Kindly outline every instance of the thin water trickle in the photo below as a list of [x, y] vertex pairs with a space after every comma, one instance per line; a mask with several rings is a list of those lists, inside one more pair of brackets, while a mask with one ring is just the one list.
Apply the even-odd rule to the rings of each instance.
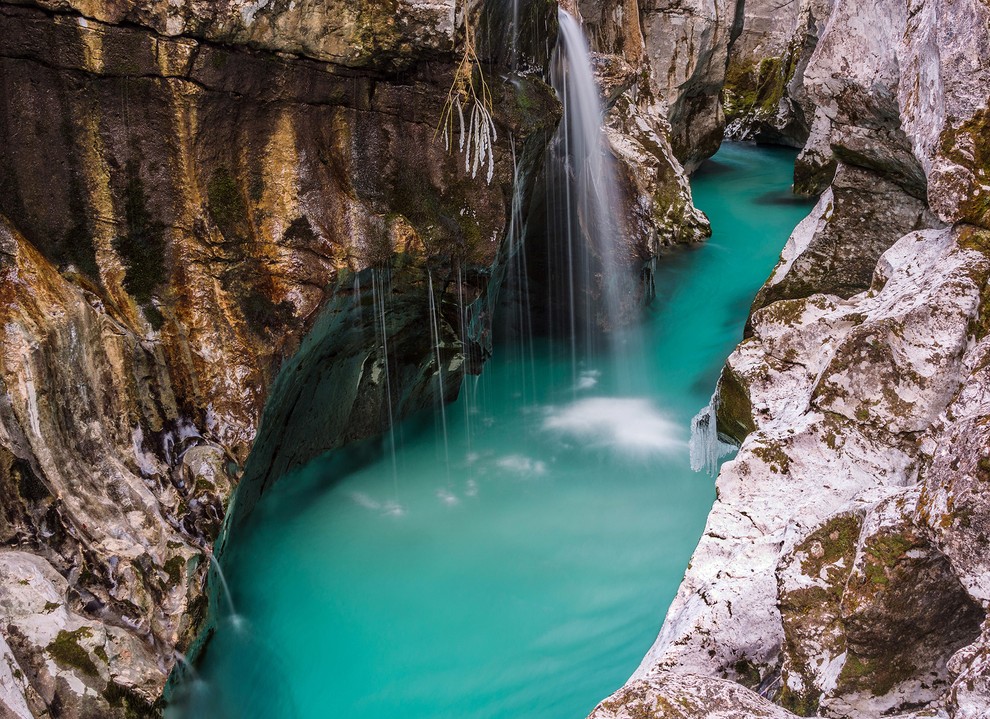
[[[691, 420], [709, 399], [725, 359], [742, 335], [749, 303], [773, 266], [788, 234], [810, 207], [757, 204], [769, 192], [787, 195], [795, 153], [729, 145], [716, 156], [717, 174], [701, 170], [692, 183], [696, 202], [712, 219], [714, 237], [707, 245], [667, 255], [657, 266], [657, 299], [642, 325], [642, 369], [624, 389], [610, 362], [592, 359], [574, 378], [567, 350], [539, 340], [532, 344], [532, 366], [525, 355], [499, 347], [480, 378], [471, 378], [457, 402], [472, 401], [470, 450], [463, 407], [453, 404], [447, 416], [450, 480], [438, 494], [445, 472], [437, 458], [442, 426], [418, 419], [400, 423], [399, 462], [405, 514], [386, 518], [382, 509], [392, 491], [392, 461], [380, 440], [368, 444], [381, 453], [369, 460], [367, 447], [331, 454], [276, 482], [227, 546], [224, 564], [251, 632], [239, 633], [219, 622], [199, 670], [210, 689], [181, 719], [316, 719], [330, 715], [367, 719], [580, 719], [629, 677], [651, 644], [703, 528], [715, 492], [710, 479], [691, 471], [688, 442]], [[522, 378], [536, 378], [523, 403], [519, 396]]]
[[431, 337], [435, 359], [438, 405], [437, 412], [439, 416], [442, 430], [443, 460], [448, 486], [450, 482], [450, 459], [447, 417], [447, 411], [444, 388], [444, 370], [441, 352], [440, 314], [440, 307], [435, 295], [432, 273], [428, 273], [428, 291]]
[[211, 566], [220, 582], [222, 590], [227, 606], [228, 613], [226, 619], [228, 619], [235, 628], [239, 630], [243, 628], [244, 620], [236, 611], [229, 585], [220, 563], [216, 558], [213, 553], [207, 551]]
[[392, 511], [400, 511], [397, 453], [392, 393], [387, 320], [387, 300], [391, 295], [391, 274], [390, 269], [376, 270], [372, 272], [373, 284], [373, 310], [375, 315], [374, 322], [381, 348], [385, 386], [385, 405], [387, 412], [387, 427], [388, 449], [391, 461], [393, 478], [393, 488]]

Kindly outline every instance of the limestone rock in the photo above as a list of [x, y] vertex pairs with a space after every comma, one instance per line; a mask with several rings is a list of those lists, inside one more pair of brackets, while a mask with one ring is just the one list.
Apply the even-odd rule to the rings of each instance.
[[35, 4], [48, 10], [81, 16], [109, 25], [138, 24], [166, 36], [185, 36], [228, 44], [245, 45], [310, 57], [315, 59], [353, 67], [408, 65], [413, 59], [452, 51], [455, 31], [455, 0], [395, 0], [385, 3], [373, 1], [306, 0], [289, 3], [269, 2], [265, 0], [241, 0], [220, 4], [198, 0], [165, 3], [104, 0], [36, 0]]
[[[248, 456], [277, 370], [316, 322], [339, 280], [406, 255], [418, 257], [406, 300], [420, 318], [428, 305], [422, 279], [428, 263], [440, 283], [437, 293], [448, 317], [444, 338], [459, 337], [459, 320], [444, 292], [454, 268], [463, 270], [467, 302], [485, 295], [490, 279], [481, 270], [496, 262], [515, 176], [509, 137], [514, 136], [520, 163], [531, 172], [560, 116], [551, 91], [536, 77], [490, 78], [500, 139], [492, 184], [435, 139], [455, 62], [453, 2], [400, 1], [393, 3], [0, 3], [0, 378], [0, 539], [46, 563], [68, 617], [35, 639], [24, 627], [45, 611], [28, 601], [28, 585], [10, 584], [9, 599], [25, 615], [0, 627], [14, 658], [0, 677], [9, 711], [40, 713], [62, 706], [94, 716], [116, 716], [135, 691], [150, 713], [175, 659], [172, 649], [187, 647], [204, 622], [206, 558]], [[355, 408], [340, 406], [341, 417], [361, 417], [333, 442], [380, 432], [381, 367], [356, 366], [355, 378], [366, 377]], [[405, 370], [414, 399], [396, 409], [407, 412], [432, 402], [431, 348], [419, 330]], [[86, 670], [53, 670], [45, 656], [47, 644], [62, 631], [88, 633], [69, 650]], [[450, 341], [446, 382], [456, 384], [465, 368], [461, 343]], [[102, 636], [112, 636], [127, 656], [103, 671]], [[374, 349], [373, 330], [361, 341]]]
[[638, 0], [628, 0], [619, 6], [595, 0], [579, 4], [585, 29], [597, 54], [596, 74], [607, 108], [606, 131], [612, 150], [618, 161], [621, 182], [620, 195], [624, 207], [627, 233], [635, 242], [626, 251], [631, 258], [646, 266], [665, 246], [699, 241], [710, 235], [710, 227], [704, 215], [694, 207], [687, 176], [673, 145], [673, 131], [667, 119], [668, 105], [661, 100], [662, 93], [647, 51], [649, 44], [640, 21], [640, 4]]
[[815, 107], [804, 86], [804, 75], [832, 8], [832, 0], [794, 0], [782, 3], [771, 0], [758, 0], [745, 3], [741, 35], [732, 43], [724, 90], [727, 121], [726, 138], [803, 147], [808, 138]]
[[934, 224], [925, 203], [905, 193], [900, 187], [872, 171], [840, 163], [833, 184], [822, 196], [814, 209], [792, 234], [782, 253], [781, 261], [753, 303], [754, 310], [782, 299], [797, 299], [817, 292], [849, 297], [869, 288], [879, 257], [906, 233]]
[[737, 4], [728, 0], [624, 0], [618, 3], [599, 0], [583, 0], [578, 4], [594, 46], [606, 52], [621, 54], [634, 65], [647, 66], [656, 90], [656, 98], [666, 106], [666, 115], [670, 125], [670, 142], [674, 155], [689, 173], [717, 150], [722, 138], [725, 122], [719, 97], [724, 78], [730, 43], [737, 28]]
[[[871, 289], [847, 299], [826, 295], [774, 302], [752, 316], [753, 335], [730, 357], [728, 368], [749, 400], [752, 427], [735, 460], [724, 465], [717, 482], [717, 499], [701, 541], [659, 637], [633, 679], [689, 673], [728, 678], [767, 688], [782, 680], [780, 701], [801, 714], [825, 706], [830, 716], [855, 717], [940, 702], [952, 678], [945, 667], [953, 652], [976, 639], [983, 610], [967, 590], [972, 581], [958, 571], [914, 516], [918, 480], [926, 475], [933, 445], [914, 439], [937, 425], [966, 378], [972, 334], [982, 314], [982, 292], [990, 273], [990, 265], [968, 230], [933, 230], [906, 235], [882, 256]], [[907, 652], [898, 660], [912, 672], [886, 678], [874, 668], [891, 664], [878, 658], [883, 651]]]
[[753, 692], [732, 682], [695, 675], [668, 675], [661, 678], [631, 682], [604, 701], [592, 713], [588, 719], [638, 719], [646, 717], [653, 719], [793, 719], [793, 715]]

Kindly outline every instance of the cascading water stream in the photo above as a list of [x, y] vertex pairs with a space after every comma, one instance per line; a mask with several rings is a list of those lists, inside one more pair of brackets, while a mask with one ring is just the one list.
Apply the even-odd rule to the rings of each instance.
[[221, 565], [212, 552], [207, 552], [212, 567], [215, 571], [216, 575], [219, 580], [226, 602], [229, 614], [228, 617], [235, 629], [239, 631], [243, 628], [243, 619], [237, 614], [229, 586]]
[[545, 165], [545, 221], [527, 229], [526, 248], [542, 265], [533, 276], [543, 289], [538, 312], [546, 312], [544, 332], [569, 347], [574, 382], [577, 387], [580, 373], [598, 351], [611, 343], [624, 321], [620, 284], [628, 269], [621, 263], [622, 245], [627, 239], [615, 191], [618, 179], [604, 130], [602, 96], [595, 79], [590, 49], [579, 22], [565, 10], [559, 9], [559, 39], [551, 61], [551, 83], [563, 105], [563, 116], [547, 153]]

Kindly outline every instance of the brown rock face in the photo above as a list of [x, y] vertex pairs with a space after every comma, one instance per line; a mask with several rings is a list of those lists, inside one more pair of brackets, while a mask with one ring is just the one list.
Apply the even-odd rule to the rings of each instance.
[[[204, 588], [210, 553], [235, 486], [240, 517], [283, 472], [328, 449], [380, 432], [390, 421], [456, 395], [464, 371], [478, 372], [490, 347], [490, 322], [509, 250], [502, 242], [514, 196], [528, 199], [559, 117], [559, 104], [540, 78], [554, 40], [556, 2], [526, 2], [514, 58], [507, 52], [499, 3], [487, 3], [477, 18], [496, 131], [491, 182], [445, 146], [438, 130], [464, 38], [464, 20], [455, 1], [133, 2], [122, 0], [0, 1], [0, 488], [0, 569], [6, 590], [0, 611], [2, 712], [22, 717], [59, 711], [65, 717], [153, 715], [176, 648], [187, 648], [208, 614]], [[617, 69], [608, 131], [624, 167], [622, 197], [632, 230], [626, 259], [638, 272], [664, 245], [701, 239], [708, 225], [694, 206], [651, 80], [637, 77], [647, 56], [637, 13], [630, 11], [611, 52]]]
[[[491, 185], [436, 137], [456, 58], [453, 3], [397, 2], [385, 3], [0, 3], [0, 486], [0, 540], [29, 554], [9, 553], [10, 574], [32, 563], [2, 613], [4, 654], [23, 680], [5, 707], [16, 716], [61, 708], [62, 716], [123, 716], [130, 711], [153, 713], [176, 647], [186, 647], [204, 619], [206, 558], [255, 438], [277, 371], [312, 332], [296, 363], [325, 362], [325, 351], [340, 353], [333, 437], [279, 437], [286, 425], [266, 424], [271, 441], [299, 441], [282, 459], [292, 464], [345, 441], [380, 432], [386, 421], [372, 314], [361, 296], [353, 301], [354, 279], [390, 278], [384, 292], [401, 360], [394, 366], [395, 418], [432, 403], [438, 371], [453, 398], [468, 355], [477, 370], [487, 338], [462, 336], [460, 304], [488, 297], [487, 269], [498, 258], [515, 179], [509, 137], [531, 175], [560, 114], [551, 92], [536, 76], [507, 83], [490, 73], [499, 142]], [[444, 367], [432, 366], [433, 347], [423, 327], [433, 278]], [[22, 585], [62, 608], [42, 619]], [[271, 455], [260, 451], [255, 476], [271, 476]], [[355, 332], [338, 331], [342, 310]], [[250, 481], [255, 496], [266, 484]]]

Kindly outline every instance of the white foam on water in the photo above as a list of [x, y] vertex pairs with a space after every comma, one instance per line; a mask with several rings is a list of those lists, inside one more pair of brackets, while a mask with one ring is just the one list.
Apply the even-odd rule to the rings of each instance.
[[436, 491], [437, 498], [444, 504], [448, 506], [452, 506], [459, 503], [459, 499], [454, 494], [447, 490], [441, 488]]
[[508, 455], [497, 460], [496, 464], [499, 468], [510, 471], [517, 474], [529, 476], [540, 476], [546, 474], [546, 465], [543, 461], [535, 460], [522, 455]]
[[597, 370], [587, 370], [580, 373], [575, 389], [578, 391], [586, 390], [594, 388], [598, 384], [601, 372]]
[[385, 516], [396, 517], [403, 516], [406, 512], [405, 508], [396, 501], [391, 501], [381, 502], [362, 492], [351, 492], [349, 496], [354, 503], [361, 507], [381, 514]]
[[544, 430], [557, 432], [595, 447], [604, 447], [645, 454], [663, 453], [668, 454], [680, 452], [686, 447], [678, 425], [664, 417], [647, 399], [595, 397], [576, 401], [567, 405], [549, 408], [543, 423]]

